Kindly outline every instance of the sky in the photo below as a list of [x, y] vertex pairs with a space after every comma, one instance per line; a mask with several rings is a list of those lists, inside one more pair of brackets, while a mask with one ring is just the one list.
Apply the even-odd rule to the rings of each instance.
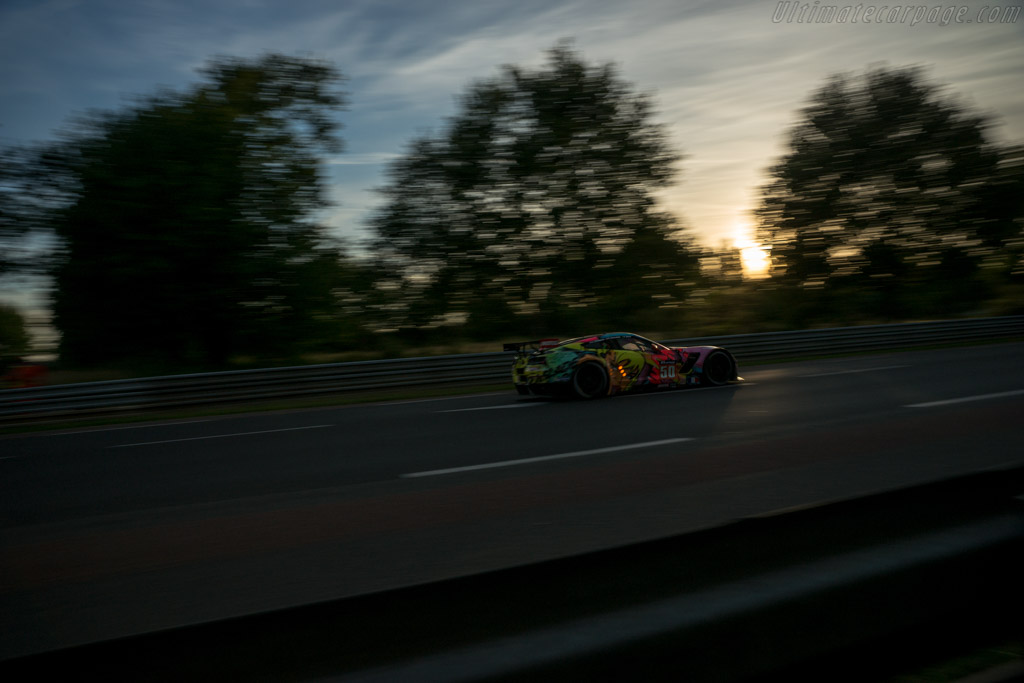
[[[829, 0], [803, 3], [768, 0], [499, 0], [288, 0], [0, 0], [0, 145], [51, 139], [72, 116], [94, 109], [114, 109], [165, 86], [180, 90], [199, 80], [197, 70], [213, 56], [255, 57], [269, 51], [329, 60], [346, 75], [349, 106], [340, 116], [347, 151], [330, 162], [331, 193], [337, 204], [326, 220], [335, 232], [356, 241], [367, 236], [365, 221], [381, 198], [372, 190], [385, 184], [385, 168], [415, 136], [440, 131], [456, 109], [457, 97], [475, 80], [496, 76], [502, 65], [540, 66], [548, 48], [567, 38], [589, 63], [616, 63], [622, 77], [650, 96], [676, 150], [683, 154], [678, 182], [658, 196], [701, 243], [739, 245], [753, 267], [758, 253], [752, 239], [752, 215], [766, 170], [785, 149], [786, 133], [813, 92], [833, 73], [859, 73], [872, 66], [924, 66], [929, 79], [977, 110], [995, 117], [994, 139], [1024, 142], [1024, 15], [1021, 0], [950, 5], [876, 5]], [[831, 22], [819, 21], [828, 6], [836, 8]]]

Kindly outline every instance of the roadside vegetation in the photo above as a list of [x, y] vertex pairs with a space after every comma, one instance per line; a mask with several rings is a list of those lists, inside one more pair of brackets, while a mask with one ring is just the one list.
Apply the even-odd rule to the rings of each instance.
[[[788, 134], [788, 148], [769, 170], [754, 219], [763, 272], [751, 271], [749, 255], [734, 245], [707, 246], [675, 216], [660, 208], [654, 194], [673, 183], [686, 164], [656, 119], [656, 99], [622, 78], [614, 65], [590, 63], [568, 43], [560, 43], [537, 69], [508, 66], [464, 88], [454, 114], [434, 132], [415, 137], [391, 166], [364, 244], [341, 243], [322, 221], [328, 197], [327, 158], [343, 151], [344, 75], [332, 64], [282, 55], [210, 61], [195, 86], [181, 92], [157, 91], [119, 110], [76, 117], [58, 139], [36, 146], [0, 150], [0, 278], [34, 277], [48, 283], [50, 312], [59, 336], [50, 383], [206, 370], [497, 350], [506, 341], [625, 329], [661, 339], [792, 329], [1024, 313], [1024, 145], [994, 142], [991, 117], [976, 113], [914, 68], [874, 68], [859, 74], [836, 75], [811, 93]], [[11, 356], [44, 350], [27, 345], [24, 314], [6, 305], [0, 311], [0, 353]]]

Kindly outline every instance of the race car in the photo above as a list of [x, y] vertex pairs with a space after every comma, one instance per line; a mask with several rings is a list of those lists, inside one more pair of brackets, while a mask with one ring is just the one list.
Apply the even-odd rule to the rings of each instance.
[[562, 395], [592, 399], [640, 389], [664, 389], [688, 386], [720, 386], [739, 379], [737, 362], [729, 351], [715, 346], [670, 347], [634, 334], [618, 332], [581, 337], [563, 341], [548, 339], [504, 344], [504, 351], [515, 351], [511, 376], [517, 391], [524, 395]]

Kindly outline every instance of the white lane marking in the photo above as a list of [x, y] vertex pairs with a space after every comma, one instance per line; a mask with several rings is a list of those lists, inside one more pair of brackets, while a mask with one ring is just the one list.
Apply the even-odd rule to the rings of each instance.
[[[481, 410], [489, 410], [513, 408], [519, 408], [543, 405], [551, 405], [551, 402], [540, 401], [536, 402], [510, 404], [506, 404], [495, 406], [491, 406], [435, 411], [440, 413], [455, 412], [461, 412]], [[655, 390], [655, 391], [643, 393], [632, 393], [628, 392], [615, 397], [616, 400], [667, 395], [671, 393], [675, 395], [685, 395], [687, 392], [676, 393], [669, 390]], [[700, 389], [700, 393], [718, 389], [726, 389], [733, 388], [737, 386], [756, 386], [756, 382], [743, 381], [739, 384], [732, 384], [710, 387], [678, 387], [682, 389]], [[501, 394], [484, 394], [487, 396]]]
[[1024, 395], [1024, 389], [1020, 390], [1016, 390], [996, 393], [972, 396], [921, 403], [913, 404], [909, 404], [903, 407], [914, 408], [926, 408], [975, 401]]
[[444, 413], [462, 412], [484, 410], [509, 409], [532, 407], [542, 405], [541, 403], [518, 403], [516, 404], [508, 404], [493, 406], [478, 407], [437, 411], [435, 412]]
[[395, 401], [384, 401], [362, 404], [366, 406], [379, 406], [402, 405], [432, 402], [458, 400], [466, 400], [481, 397], [486, 397], [504, 395], [508, 395], [512, 392], [490, 392], [481, 394], [466, 394], [453, 396]]
[[909, 367], [909, 365], [893, 365], [891, 366], [887, 366], [847, 370], [805, 375], [800, 375], [797, 377], [806, 378], [812, 378], [869, 372], [875, 372], [894, 369]]
[[161, 423], [149, 423], [140, 425], [106, 428], [99, 428], [68, 432], [56, 432], [37, 435], [47, 437], [101, 433], [126, 430], [157, 427], [166, 427], [209, 422], [213, 420], [204, 419], [179, 422]]
[[718, 390], [734, 389], [738, 387], [757, 386], [756, 382], [745, 381], [716, 386], [701, 387], [695, 386], [685, 386], [672, 389], [660, 390], [657, 389], [649, 392], [628, 392], [612, 397], [616, 401], [628, 399], [657, 397], [666, 396], [688, 396], [699, 395]]
[[334, 425], [312, 425], [308, 426], [256, 431], [205, 436], [164, 440], [114, 445], [107, 448], [119, 448], [141, 446], [180, 442], [235, 437], [252, 435], [273, 433], [322, 428], [330, 427]]
[[673, 438], [668, 439], [572, 452], [513, 460], [502, 461], [465, 466], [402, 474], [401, 478], [412, 478], [434, 476], [454, 473], [512, 466], [561, 459], [578, 457], [658, 446], [663, 445], [692, 441], [692, 438]]

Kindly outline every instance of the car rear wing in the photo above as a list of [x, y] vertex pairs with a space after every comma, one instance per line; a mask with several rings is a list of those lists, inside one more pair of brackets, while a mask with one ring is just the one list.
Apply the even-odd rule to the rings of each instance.
[[545, 351], [557, 345], [559, 341], [558, 339], [543, 339], [539, 340], [527, 341], [522, 342], [506, 343], [502, 346], [504, 351], [513, 351], [520, 355], [531, 353], [535, 351]]

